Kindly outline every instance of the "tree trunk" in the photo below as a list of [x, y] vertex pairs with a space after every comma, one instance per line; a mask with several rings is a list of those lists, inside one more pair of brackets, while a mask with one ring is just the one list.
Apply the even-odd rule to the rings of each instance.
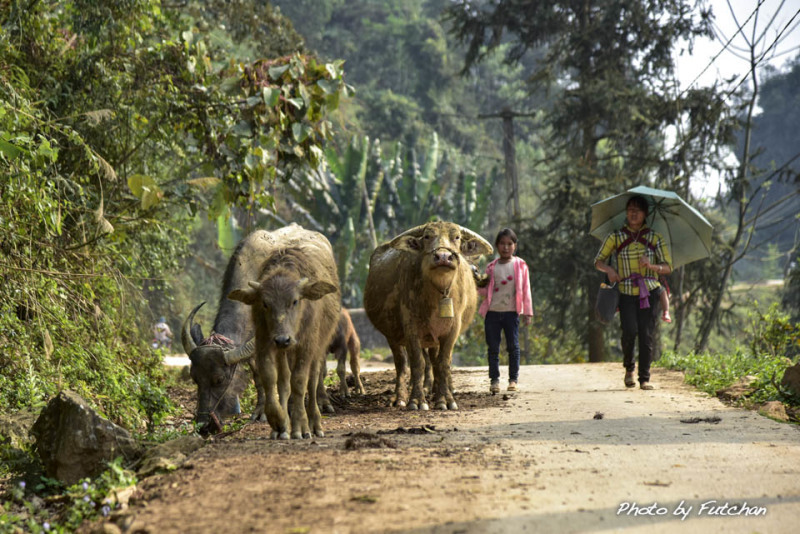
[[512, 212], [514, 221], [518, 221], [520, 217], [519, 191], [516, 165], [515, 146], [515, 138], [513, 121], [514, 113], [507, 108], [502, 111], [501, 115], [503, 120], [503, 149], [505, 157], [505, 171], [509, 196], [507, 200], [512, 202]]
[[686, 316], [682, 298], [683, 298], [685, 275], [685, 271], [683, 267], [680, 267], [677, 271], [677, 285], [676, 289], [672, 294], [677, 296], [673, 300], [674, 305], [672, 307], [676, 312], [673, 314], [676, 327], [673, 350], [678, 351], [680, 346], [682, 337], [684, 322]]
[[[737, 254], [742, 238], [745, 234], [747, 205], [749, 190], [748, 170], [750, 163], [751, 140], [753, 124], [752, 119], [757, 98], [759, 94], [759, 88], [756, 70], [758, 63], [755, 58], [755, 52], [751, 46], [751, 69], [750, 73], [753, 83], [753, 88], [748, 107], [745, 123], [745, 140], [736, 180], [733, 185], [732, 190], [738, 202], [738, 223], [736, 233], [729, 245], [729, 258], [725, 263], [725, 267], [711, 309], [707, 315], [700, 332], [700, 339], [695, 348], [695, 352], [704, 352], [708, 346], [709, 335], [719, 313], [722, 298], [729, 281], [733, 266], [738, 259]], [[743, 247], [742, 254], [747, 250], [749, 243], [746, 242]], [[752, 220], [752, 227], [755, 228], [756, 220]]]

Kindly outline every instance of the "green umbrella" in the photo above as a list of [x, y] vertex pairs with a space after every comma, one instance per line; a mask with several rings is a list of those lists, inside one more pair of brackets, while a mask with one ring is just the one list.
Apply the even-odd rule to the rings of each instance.
[[712, 225], [697, 211], [674, 192], [642, 186], [638, 186], [623, 193], [592, 204], [592, 217], [590, 234], [602, 241], [607, 235], [623, 226], [626, 216], [626, 205], [631, 196], [640, 195], [649, 201], [649, 214], [646, 222], [648, 226], [663, 236], [672, 255], [673, 269], [709, 256], [712, 242]]

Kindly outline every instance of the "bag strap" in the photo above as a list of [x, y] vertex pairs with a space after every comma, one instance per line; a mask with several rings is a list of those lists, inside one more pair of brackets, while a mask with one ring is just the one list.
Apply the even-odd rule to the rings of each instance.
[[634, 242], [638, 242], [651, 249], [654, 253], [657, 247], [645, 238], [650, 235], [652, 229], [648, 228], [634, 236], [632, 232], [627, 227], [623, 227], [620, 231], [628, 237], [617, 247], [616, 252], [618, 254], [624, 249]]

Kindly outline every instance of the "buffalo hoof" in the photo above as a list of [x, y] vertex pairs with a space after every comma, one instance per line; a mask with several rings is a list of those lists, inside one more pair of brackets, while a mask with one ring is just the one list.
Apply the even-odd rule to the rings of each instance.
[[299, 431], [293, 431], [291, 434], [291, 439], [303, 439], [305, 436]]
[[408, 404], [408, 410], [410, 410], [415, 411], [419, 409], [418, 405], [417, 405], [416, 401], [410, 401]]
[[310, 432], [307, 432], [302, 434], [302, 439], [310, 439], [312, 436]]
[[288, 440], [289, 438], [289, 434], [285, 431], [281, 432], [273, 431], [270, 436], [272, 438], [270, 439]]
[[437, 410], [447, 410], [448, 408], [447, 404], [443, 401], [438, 401], [440, 402], [435, 403], [434, 409]]
[[428, 411], [429, 410], [429, 406], [427, 402], [422, 402], [420, 405], [420, 410], [424, 411]]
[[322, 430], [318, 430], [314, 432], [314, 435], [317, 437], [322, 438], [324, 437], [324, 433]]
[[447, 408], [450, 410], [458, 410], [458, 406], [456, 402], [455, 401], [451, 401], [453, 402], [448, 403]]
[[400, 407], [404, 407], [406, 406], [406, 402], [402, 400], [399, 400], [395, 402], [395, 406]]
[[322, 406], [322, 412], [325, 413], [331, 414], [335, 414], [335, 410], [332, 404], [328, 403]]

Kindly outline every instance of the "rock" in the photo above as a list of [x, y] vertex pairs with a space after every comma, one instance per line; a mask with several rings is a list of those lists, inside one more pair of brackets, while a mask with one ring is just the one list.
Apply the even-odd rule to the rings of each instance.
[[790, 394], [800, 396], [800, 362], [799, 362], [793, 366], [788, 367], [785, 371], [781, 381], [781, 387], [790, 393]]
[[106, 463], [122, 455], [128, 462], [138, 459], [142, 452], [141, 448], [126, 430], [101, 417], [97, 412], [88, 406], [85, 400], [72, 391], [63, 391], [50, 401], [33, 426], [31, 433], [35, 439], [35, 446], [47, 474], [67, 485], [73, 484], [84, 478], [97, 476], [107, 468]]
[[4, 415], [0, 415], [0, 444], [7, 444], [16, 449], [21, 449], [28, 445], [32, 445], [32, 440], [29, 435], [30, 430], [34, 423], [37, 417], [36, 413], [29, 410], [21, 410], [12, 414]]
[[205, 440], [197, 436], [182, 436], [182, 437], [160, 444], [150, 449], [145, 453], [142, 464], [138, 471], [139, 477], [145, 477], [161, 471], [171, 471], [180, 467], [187, 459], [190, 454], [205, 445]]
[[751, 384], [758, 378], [754, 376], [749, 375], [744, 377], [729, 387], [716, 392], [717, 397], [723, 400], [730, 401], [735, 401], [753, 394], [755, 389]]
[[763, 404], [759, 409], [759, 413], [762, 415], [778, 421], [788, 422], [789, 420], [785, 407], [780, 401], [771, 401]]

